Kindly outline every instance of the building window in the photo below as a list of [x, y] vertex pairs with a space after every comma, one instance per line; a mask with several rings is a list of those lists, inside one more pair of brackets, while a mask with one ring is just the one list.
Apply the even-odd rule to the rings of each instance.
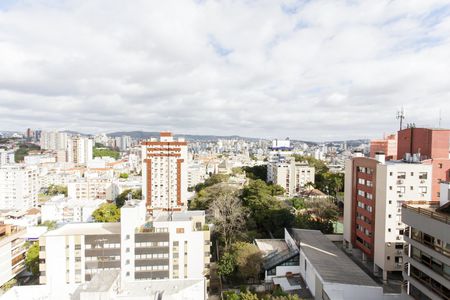
[[419, 188], [419, 193], [423, 194], [427, 193], [427, 187], [422, 187], [424, 186], [420, 187]]
[[390, 256], [387, 256], [387, 260], [390, 260]]
[[428, 179], [427, 178], [427, 172], [420, 172], [419, 175], [419, 179], [424, 180]]
[[391, 232], [391, 230], [392, 229], [388, 228], [388, 232]]
[[184, 228], [177, 228], [176, 231], [176, 233], [181, 234], [179, 233], [184, 233]]
[[406, 172], [398, 172], [397, 178], [400, 179], [405, 179], [406, 177]]

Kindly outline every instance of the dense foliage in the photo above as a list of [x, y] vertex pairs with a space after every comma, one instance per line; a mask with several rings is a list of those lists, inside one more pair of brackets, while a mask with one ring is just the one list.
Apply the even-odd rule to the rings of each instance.
[[94, 147], [93, 150], [93, 157], [111, 157], [117, 160], [120, 156], [120, 152], [109, 148], [98, 148]]
[[40, 150], [40, 146], [30, 143], [24, 143], [20, 144], [18, 149], [16, 150], [14, 154], [15, 158], [15, 162], [21, 162], [25, 159], [23, 158], [28, 155], [30, 151], [35, 150]]
[[34, 243], [28, 250], [26, 254], [25, 263], [27, 270], [33, 274], [35, 276], [39, 274], [39, 243]]
[[116, 222], [120, 221], [120, 211], [116, 205], [111, 203], [104, 203], [106, 204], [102, 204], [99, 208], [94, 211], [92, 215], [94, 220], [97, 222]]
[[47, 195], [52, 196], [53, 196], [60, 194], [64, 194], [67, 198], [68, 194], [68, 191], [67, 186], [59, 185], [53, 185], [53, 184], [49, 186], [47, 190]]
[[116, 206], [119, 208], [120, 208], [125, 204], [126, 200], [128, 200], [129, 195], [131, 192], [131, 198], [134, 199], [142, 199], [142, 189], [136, 189], [138, 190], [130, 189], [126, 189], [120, 194], [116, 197], [115, 202]]

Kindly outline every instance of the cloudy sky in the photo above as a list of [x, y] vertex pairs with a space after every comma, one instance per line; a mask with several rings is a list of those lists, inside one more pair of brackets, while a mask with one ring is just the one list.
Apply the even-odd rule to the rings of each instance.
[[162, 1], [132, 0], [0, 0], [0, 130], [23, 130], [28, 127], [46, 129], [69, 129], [89, 133], [107, 132], [119, 130], [172, 130], [178, 133], [195, 134], [234, 134], [259, 137], [287, 137], [318, 141], [349, 138], [372, 138], [397, 129], [396, 111], [404, 106], [407, 122], [415, 122], [417, 126], [438, 126], [440, 110], [443, 127], [450, 127], [450, 2], [437, 0], [297, 1], [255, 0], [166, 0]]

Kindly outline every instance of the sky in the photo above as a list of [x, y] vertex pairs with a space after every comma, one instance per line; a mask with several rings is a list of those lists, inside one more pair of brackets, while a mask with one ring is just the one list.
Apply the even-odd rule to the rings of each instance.
[[0, 130], [50, 129], [79, 131], [86, 133], [139, 130], [148, 131], [170, 130], [176, 133], [193, 134], [236, 135], [269, 138], [290, 138], [317, 141], [381, 137], [398, 129], [397, 111], [404, 107], [407, 123], [430, 127], [450, 127], [450, 2], [438, 0], [297, 1], [291, 0], [166, 0], [162, 1], [132, 0], [0, 0]]

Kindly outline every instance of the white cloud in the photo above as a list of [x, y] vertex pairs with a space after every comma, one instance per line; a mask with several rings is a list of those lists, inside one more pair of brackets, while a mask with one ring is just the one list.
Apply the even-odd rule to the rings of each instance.
[[444, 1], [405, 0], [401, 1], [244, 1], [191, 1], [55, 0], [22, 0], [0, 8], [0, 129], [22, 130], [27, 127], [71, 129], [92, 132], [120, 130], [152, 130], [169, 129], [180, 133], [235, 134], [266, 137], [290, 137], [317, 140], [379, 136], [384, 132], [396, 130], [395, 111], [404, 105], [408, 121], [430, 126], [437, 126], [439, 109], [443, 110], [443, 124], [450, 128], [448, 105], [450, 93], [450, 6]]

